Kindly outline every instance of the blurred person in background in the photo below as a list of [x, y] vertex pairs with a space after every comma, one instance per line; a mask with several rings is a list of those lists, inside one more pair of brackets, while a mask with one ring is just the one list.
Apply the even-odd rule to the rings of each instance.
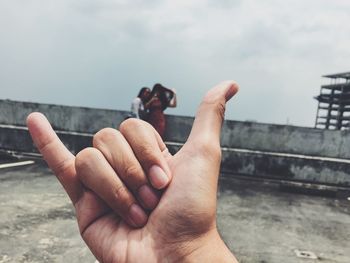
[[145, 108], [148, 109], [148, 116], [147, 121], [153, 126], [164, 140], [164, 136], [166, 127], [166, 121], [164, 111], [167, 107], [177, 107], [177, 100], [175, 90], [167, 88], [158, 83], [159, 84], [155, 84], [150, 95], [149, 101], [145, 104]]
[[136, 98], [132, 101], [131, 108], [131, 115], [130, 117], [138, 118], [139, 119], [146, 120], [148, 111], [147, 110], [145, 107], [145, 103], [147, 102], [150, 97], [151, 91], [148, 87], [143, 87], [139, 92], [139, 93]]

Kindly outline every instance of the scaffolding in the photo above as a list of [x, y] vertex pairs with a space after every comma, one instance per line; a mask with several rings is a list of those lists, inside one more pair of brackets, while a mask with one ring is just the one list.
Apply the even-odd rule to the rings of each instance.
[[320, 94], [314, 98], [318, 101], [318, 107], [317, 111], [315, 124], [315, 128], [328, 129], [341, 130], [346, 129], [350, 129], [350, 72], [341, 73], [322, 76], [329, 79], [330, 79], [330, 84], [322, 85], [320, 89]]

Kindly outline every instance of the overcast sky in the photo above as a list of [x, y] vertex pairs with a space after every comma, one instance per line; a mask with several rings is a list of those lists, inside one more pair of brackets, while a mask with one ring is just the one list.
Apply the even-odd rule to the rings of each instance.
[[59, 0], [0, 0], [0, 98], [7, 99], [59, 104], [128, 110], [131, 102], [142, 86], [153, 86], [157, 81], [178, 91], [178, 108], [166, 110], [168, 114], [193, 115], [204, 93], [212, 86], [221, 80], [234, 79], [241, 85], [241, 91], [228, 106], [226, 115], [228, 119], [243, 120], [309, 126], [314, 126], [317, 104], [313, 97], [319, 93], [319, 85], [329, 82], [320, 76], [324, 74], [350, 71], [350, 0], [264, 0], [209, 0], [197, 1], [179, 0], [175, 1], [117, 0]]

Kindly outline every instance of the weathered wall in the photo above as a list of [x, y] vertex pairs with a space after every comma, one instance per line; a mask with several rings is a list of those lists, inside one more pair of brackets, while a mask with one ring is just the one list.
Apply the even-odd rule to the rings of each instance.
[[[270, 153], [247, 151], [243, 151], [225, 148], [222, 151], [221, 172], [223, 173], [244, 175], [246, 176], [262, 178], [278, 179], [290, 181], [296, 181], [308, 183], [312, 183], [332, 185], [337, 185], [346, 187], [350, 187], [350, 176], [348, 171], [350, 171], [350, 161], [334, 160], [326, 158], [317, 158], [297, 156], [288, 156]], [[172, 152], [177, 152], [181, 146], [174, 145], [168, 145], [169, 151]]]
[[[27, 153], [39, 153], [33, 142], [27, 129], [23, 127], [7, 127], [0, 124], [0, 149], [5, 150]], [[92, 145], [92, 135], [76, 133], [70, 133], [57, 131], [57, 134], [62, 141], [66, 146], [73, 154], [77, 154], [81, 150]]]
[[44, 113], [56, 130], [90, 133], [94, 133], [104, 127], [118, 127], [127, 115], [129, 112], [104, 109], [97, 109], [82, 107], [76, 107], [48, 104], [41, 104], [37, 103], [23, 102], [4, 100], [0, 100], [0, 124], [14, 125], [19, 126], [26, 126], [25, 121], [29, 113], [36, 111]]
[[[284, 125], [277, 125], [251, 122], [229, 121], [225, 121], [223, 125], [221, 137], [221, 143], [222, 147], [247, 149], [265, 151], [309, 155], [338, 158], [350, 159], [350, 131], [335, 131]], [[188, 136], [194, 119], [190, 117], [168, 116], [168, 128], [166, 136], [170, 141], [183, 142]]]
[[[250, 122], [229, 121], [225, 121], [222, 131], [221, 142], [223, 147], [248, 149], [272, 152], [278, 152], [311, 155], [329, 157], [350, 159], [350, 131], [334, 131], [292, 126], [267, 124]], [[56, 105], [0, 100], [0, 124], [24, 126], [26, 117], [30, 112], [39, 111], [45, 114], [53, 125], [56, 130], [81, 132], [86, 133], [94, 133], [105, 127], [118, 127], [123, 120], [128, 115], [128, 111], [121, 111]], [[168, 115], [167, 120], [168, 128], [165, 136], [167, 141], [182, 142], [186, 141], [194, 119], [190, 117], [174, 116]]]
[[[312, 182], [344, 186], [350, 186], [350, 161], [344, 159], [350, 159], [350, 133], [346, 131], [333, 131], [291, 126], [232, 121], [226, 121], [223, 126], [221, 140], [223, 148], [222, 171], [230, 173], [255, 177], [272, 178], [295, 181]], [[30, 112], [39, 111], [46, 115], [62, 140], [74, 154], [91, 144], [92, 135], [103, 127], [117, 127], [129, 113], [125, 111], [121, 111], [31, 103], [26, 102], [0, 101], [0, 149], [11, 150], [30, 153], [37, 152], [25, 127], [25, 119]], [[170, 151], [176, 152], [189, 135], [194, 118], [168, 115], [167, 119], [168, 125], [166, 133], [166, 138]], [[337, 160], [308, 157], [313, 156], [339, 158], [343, 160]], [[285, 153], [292, 154], [292, 156], [274, 154], [275, 153]], [[255, 150], [243, 152], [238, 149]], [[307, 156], [293, 156], [295, 154]]]

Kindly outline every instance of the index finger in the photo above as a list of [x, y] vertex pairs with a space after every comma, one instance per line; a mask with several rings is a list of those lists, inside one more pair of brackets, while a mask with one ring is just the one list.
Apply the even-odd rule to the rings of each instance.
[[83, 190], [82, 186], [76, 175], [75, 165], [74, 162], [75, 158], [73, 154], [66, 148], [52, 128], [46, 117], [42, 114], [38, 112], [33, 112], [27, 118], [27, 126], [35, 145], [43, 156], [48, 165], [53, 171], [74, 204], [77, 202]]

